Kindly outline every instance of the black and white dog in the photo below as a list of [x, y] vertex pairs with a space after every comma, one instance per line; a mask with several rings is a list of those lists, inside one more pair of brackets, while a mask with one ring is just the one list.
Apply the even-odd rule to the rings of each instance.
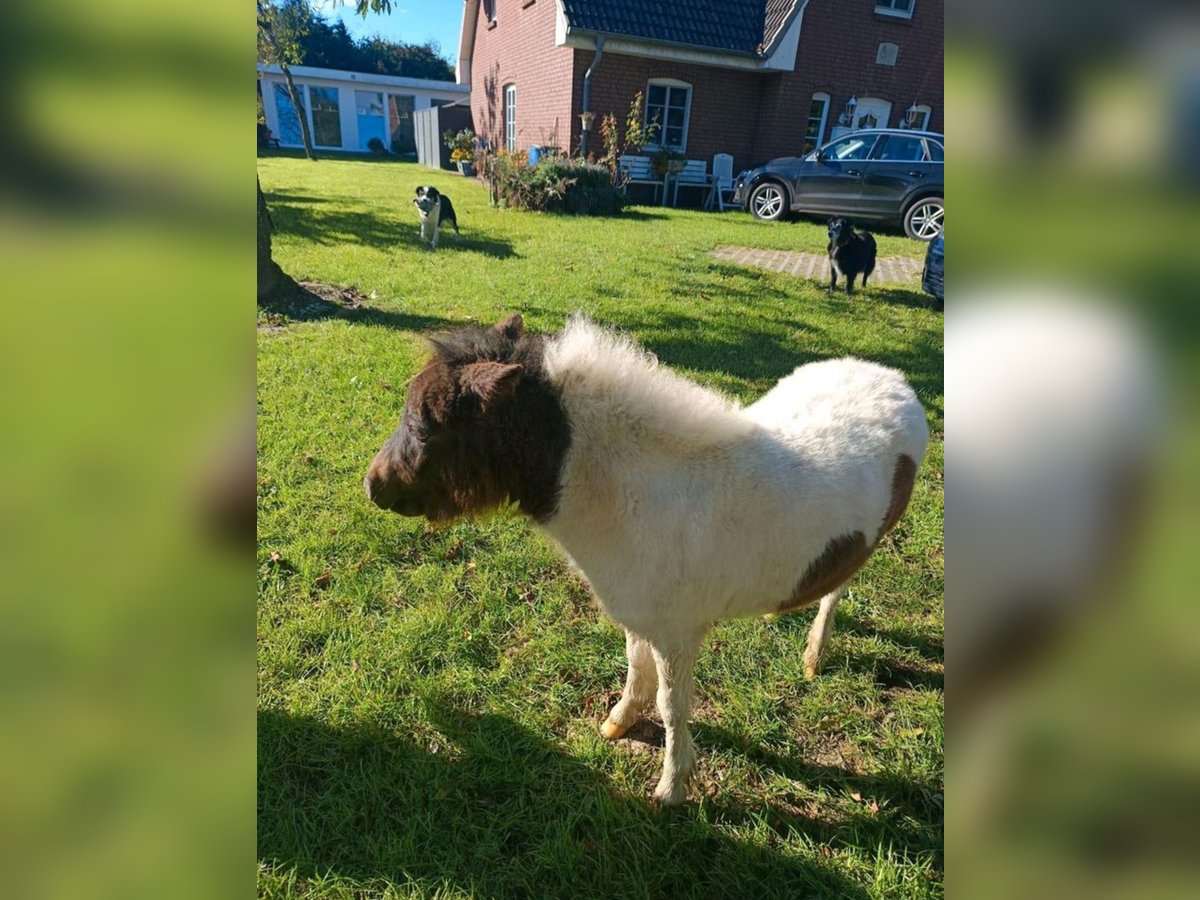
[[829, 237], [828, 254], [831, 268], [830, 277], [830, 291], [836, 287], [837, 277], [840, 273], [846, 278], [846, 293], [853, 293], [854, 278], [861, 273], [861, 286], [866, 288], [867, 278], [874, 270], [876, 261], [876, 242], [869, 232], [856, 232], [849, 221], [842, 217], [830, 218], [828, 232]]
[[455, 212], [450, 199], [431, 186], [417, 186], [413, 203], [419, 210], [421, 238], [431, 245], [431, 249], [437, 249], [440, 229], [445, 224], [453, 225], [456, 241], [460, 236]]

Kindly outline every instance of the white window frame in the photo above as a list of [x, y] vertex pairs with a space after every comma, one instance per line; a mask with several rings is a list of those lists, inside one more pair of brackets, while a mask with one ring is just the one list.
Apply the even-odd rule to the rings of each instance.
[[916, 0], [910, 0], [910, 7], [908, 11], [894, 9], [894, 4], [897, 0], [876, 0], [875, 10], [875, 14], [897, 18], [911, 19], [915, 11]]
[[[857, 130], [873, 128], [888, 128], [894, 109], [894, 104], [880, 97], [861, 97], [858, 101], [851, 119], [851, 130]], [[860, 124], [858, 119], [873, 107], [878, 107], [884, 114], [877, 118], [875, 125], [868, 125]]]
[[806, 132], [803, 140], [808, 140], [808, 125], [812, 122], [811, 109], [812, 103], [820, 99], [824, 99], [824, 107], [820, 119], [818, 132], [813, 142], [813, 149], [819, 149], [823, 144], [827, 122], [831, 105], [831, 95], [826, 92], [814, 92], [810, 99], [810, 107], [809, 114], [806, 118]]
[[517, 133], [516, 125], [517, 91], [515, 83], [509, 83], [504, 86], [504, 112], [505, 146], [508, 153], [515, 153]]
[[[670, 105], [670, 89], [687, 90], [687, 102], [684, 108], [684, 117], [681, 146], [669, 148], [681, 153], [686, 153], [690, 129], [690, 113], [693, 100], [693, 87], [690, 83], [676, 79], [664, 78], [656, 78], [648, 80], [644, 97], [644, 105], [643, 128], [648, 127], [651, 123], [649, 98], [651, 86], [661, 86], [668, 89], [667, 98], [667, 109]], [[645, 143], [643, 148], [656, 151], [664, 148], [662, 140], [666, 132], [666, 122], [660, 122], [658, 135], [654, 141]]]
[[[913, 125], [907, 126], [912, 130], [927, 131], [929, 123], [931, 118], [932, 110], [930, 106], [921, 104], [916, 106], [917, 114], [917, 118]], [[907, 109], [905, 114], [907, 117]]]

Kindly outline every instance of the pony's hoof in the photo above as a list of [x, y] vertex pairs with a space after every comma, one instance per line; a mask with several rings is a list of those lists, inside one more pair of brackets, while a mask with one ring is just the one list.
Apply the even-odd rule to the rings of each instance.
[[667, 808], [679, 806], [686, 800], [686, 785], [682, 781], [673, 783], [664, 780], [659, 783], [653, 794], [653, 798], [661, 808]]
[[628, 726], [620, 725], [607, 718], [602, 724], [600, 728], [600, 732], [602, 737], [607, 740], [615, 740], [624, 736], [628, 730]]

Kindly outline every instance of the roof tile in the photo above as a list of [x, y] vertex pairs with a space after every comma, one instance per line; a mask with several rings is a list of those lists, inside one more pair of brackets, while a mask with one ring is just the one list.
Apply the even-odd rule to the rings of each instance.
[[747, 54], [761, 54], [764, 45], [771, 42], [794, 6], [796, 0], [646, 0], [563, 0], [564, 11], [571, 26], [582, 30]]

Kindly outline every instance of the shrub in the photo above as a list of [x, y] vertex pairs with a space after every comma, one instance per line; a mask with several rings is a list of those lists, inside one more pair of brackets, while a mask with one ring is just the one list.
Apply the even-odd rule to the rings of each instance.
[[377, 155], [382, 155], [387, 152], [386, 148], [382, 140], [376, 136], [369, 139], [367, 146], [369, 151]]
[[486, 169], [495, 202], [521, 209], [584, 215], [605, 215], [619, 212], [623, 199], [613, 184], [609, 170], [603, 166], [561, 157], [545, 158], [531, 168], [525, 153], [506, 154], [502, 152], [489, 158]]

